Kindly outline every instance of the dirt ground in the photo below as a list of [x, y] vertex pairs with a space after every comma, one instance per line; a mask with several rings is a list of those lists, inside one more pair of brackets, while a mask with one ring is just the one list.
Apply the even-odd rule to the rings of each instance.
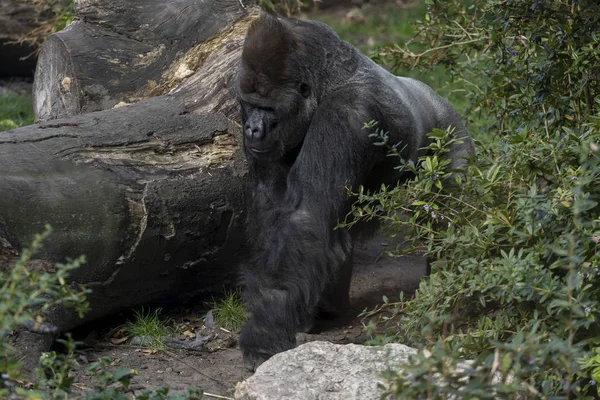
[[[228, 397], [232, 397], [236, 383], [246, 378], [250, 374], [243, 369], [242, 356], [236, 341], [232, 347], [213, 352], [180, 350], [170, 349], [166, 351], [155, 352], [129, 345], [114, 345], [103, 332], [114, 331], [115, 326], [105, 326], [99, 329], [87, 332], [86, 345], [83, 355], [79, 359], [82, 366], [103, 357], [112, 359], [115, 367], [126, 367], [135, 369], [137, 373], [131, 387], [136, 390], [152, 389], [163, 386], [169, 387], [171, 393], [183, 392], [189, 387], [198, 387], [210, 394]], [[317, 326], [318, 332], [302, 336], [306, 341], [323, 340], [339, 344], [356, 343], [364, 343], [366, 339], [361, 322], [357, 315], [366, 308], [370, 309], [381, 303], [383, 295], [396, 300], [401, 290], [411, 295], [417, 287], [420, 279], [425, 274], [425, 260], [416, 254], [395, 259], [381, 254], [390, 239], [378, 234], [374, 238], [356, 245], [354, 256], [354, 270], [351, 288], [351, 308], [345, 316], [332, 321], [319, 321]], [[91, 386], [91, 376], [86, 372], [79, 372], [75, 378], [75, 386], [84, 389]], [[201, 315], [197, 315], [197, 320], [201, 322]]]

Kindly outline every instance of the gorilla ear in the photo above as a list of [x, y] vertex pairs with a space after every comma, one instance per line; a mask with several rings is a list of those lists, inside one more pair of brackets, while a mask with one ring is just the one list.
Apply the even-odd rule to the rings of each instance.
[[266, 14], [262, 14], [260, 18], [253, 23], [248, 30], [244, 43], [242, 58], [243, 63], [253, 72], [259, 74], [263, 74], [267, 77], [274, 83], [283, 81], [288, 70], [293, 41], [289, 32], [283, 22], [276, 17]]
[[309, 97], [311, 93], [311, 89], [309, 85], [305, 83], [301, 83], [300, 86], [300, 91], [301, 95], [305, 98], [307, 98]]

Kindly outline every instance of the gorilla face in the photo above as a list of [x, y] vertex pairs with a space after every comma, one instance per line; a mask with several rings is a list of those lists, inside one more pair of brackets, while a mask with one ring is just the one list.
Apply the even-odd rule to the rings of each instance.
[[244, 140], [244, 144], [248, 154], [256, 159], [271, 161], [279, 159], [301, 144], [310, 124], [316, 105], [309, 84], [301, 83], [277, 87], [269, 82], [261, 85], [257, 79], [255, 74], [242, 67], [237, 77], [238, 87], [238, 100], [241, 106]]
[[312, 77], [304, 72], [309, 64], [297, 41], [285, 27], [282, 20], [272, 18], [264, 20], [262, 24], [255, 24], [250, 27], [243, 48], [240, 67], [236, 76], [235, 87], [236, 96], [242, 110], [242, 123], [244, 134], [244, 142], [247, 155], [253, 159], [272, 161], [278, 160], [301, 144], [308, 129], [317, 106], [316, 91], [311, 81]]

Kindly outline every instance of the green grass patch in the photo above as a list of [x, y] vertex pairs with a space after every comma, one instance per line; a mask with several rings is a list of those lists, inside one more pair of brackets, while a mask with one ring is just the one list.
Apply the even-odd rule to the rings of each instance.
[[230, 331], [238, 332], [242, 327], [246, 320], [247, 316], [242, 298], [239, 290], [231, 290], [226, 292], [223, 298], [211, 301], [208, 305], [212, 308], [215, 321], [218, 325]]
[[171, 320], [161, 316], [162, 309], [158, 308], [153, 311], [147, 310], [147, 313], [142, 306], [142, 309], [134, 312], [134, 321], [127, 321], [124, 326], [125, 329], [129, 335], [139, 338], [141, 345], [158, 349], [164, 349], [165, 347], [162, 338], [168, 336], [172, 336], [174, 332], [170, 325], [171, 325]]
[[365, 4], [361, 9], [365, 22], [359, 23], [351, 21], [338, 12], [315, 12], [310, 14], [308, 18], [325, 23], [334, 29], [342, 39], [352, 44], [365, 54], [371, 54], [381, 45], [408, 41], [416, 34], [412, 24], [416, 20], [424, 17], [426, 10], [426, 5], [420, 0], [409, 5], [401, 6], [397, 5], [392, 2], [384, 4]]
[[34, 123], [34, 117], [32, 103], [31, 99], [27, 95], [11, 92], [8, 92], [0, 94], [0, 131], [5, 131], [11, 129], [17, 128]]

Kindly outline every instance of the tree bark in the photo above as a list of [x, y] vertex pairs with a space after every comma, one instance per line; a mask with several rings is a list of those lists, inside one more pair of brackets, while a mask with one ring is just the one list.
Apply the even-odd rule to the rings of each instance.
[[[36, 120], [43, 121], [110, 108], [120, 103], [133, 103], [149, 97], [165, 94], [191, 76], [204, 64], [206, 57], [233, 40], [242, 38], [248, 23], [241, 17], [249, 15], [238, 0], [213, 0], [200, 2], [196, 0], [179, 0], [172, 2], [157, 0], [75, 0], [75, 8], [77, 17], [74, 23], [49, 38], [40, 51], [33, 91]], [[209, 87], [199, 87], [199, 93], [206, 91]]]
[[63, 331], [122, 309], [174, 296], [184, 296], [222, 290], [223, 284], [235, 283], [237, 264], [244, 258], [245, 204], [243, 190], [246, 166], [242, 151], [238, 113], [232, 86], [246, 28], [258, 13], [244, 10], [238, 0], [181, 0], [166, 3], [159, 0], [76, 0], [78, 22], [51, 37], [43, 46], [36, 73], [34, 92], [36, 114], [46, 122], [0, 133], [0, 264], [6, 266], [48, 222], [54, 230], [38, 259], [50, 263], [85, 254], [89, 262], [71, 275], [74, 281], [91, 287], [91, 311], [82, 321], [68, 309], [56, 310], [50, 321]]

